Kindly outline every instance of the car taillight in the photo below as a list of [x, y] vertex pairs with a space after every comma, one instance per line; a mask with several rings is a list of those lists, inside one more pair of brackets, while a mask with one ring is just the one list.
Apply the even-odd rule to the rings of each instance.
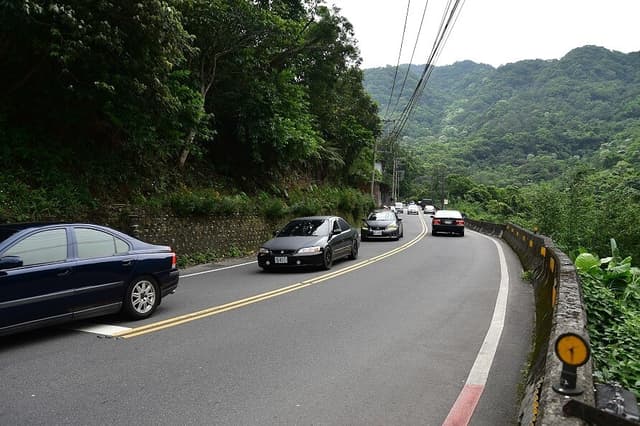
[[432, 224], [436, 225], [440, 225], [440, 221], [441, 223], [440, 219], [433, 219], [432, 222]]
[[456, 225], [460, 225], [464, 226], [465, 223], [464, 220], [456, 220]]
[[172, 266], [171, 264], [172, 269], [175, 268], [176, 268], [177, 262], [177, 257], [176, 253], [171, 253], [172, 255]]

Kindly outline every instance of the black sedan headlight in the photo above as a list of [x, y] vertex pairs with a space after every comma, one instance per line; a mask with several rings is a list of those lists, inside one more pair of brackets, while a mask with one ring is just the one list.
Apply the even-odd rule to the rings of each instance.
[[318, 254], [322, 252], [322, 247], [318, 246], [312, 246], [310, 247], [305, 247], [301, 248], [296, 251], [296, 254], [305, 255], [313, 255]]

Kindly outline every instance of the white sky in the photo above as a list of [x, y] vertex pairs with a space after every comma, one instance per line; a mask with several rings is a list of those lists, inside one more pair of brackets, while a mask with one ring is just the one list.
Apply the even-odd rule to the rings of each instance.
[[[459, 16], [436, 64], [440, 66], [467, 59], [495, 66], [526, 59], [559, 59], [572, 49], [586, 45], [595, 45], [626, 53], [640, 51], [640, 0], [467, 0], [462, 3]], [[340, 13], [352, 23], [363, 60], [362, 69], [397, 64], [408, 1], [411, 5], [400, 63], [408, 63], [412, 53], [426, 0], [326, 0], [328, 6], [335, 5], [341, 9]], [[420, 38], [412, 64], [426, 64], [448, 0], [429, 0]]]

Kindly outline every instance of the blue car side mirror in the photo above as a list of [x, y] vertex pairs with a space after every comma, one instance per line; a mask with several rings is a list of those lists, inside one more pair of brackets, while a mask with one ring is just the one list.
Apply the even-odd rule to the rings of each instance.
[[20, 267], [24, 266], [23, 265], [23, 261], [21, 257], [19, 256], [7, 256], [0, 258], [0, 270], [10, 269]]

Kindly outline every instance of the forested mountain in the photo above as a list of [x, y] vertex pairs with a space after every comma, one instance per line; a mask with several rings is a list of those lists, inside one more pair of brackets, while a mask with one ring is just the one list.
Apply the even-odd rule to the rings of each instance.
[[[560, 60], [526, 60], [497, 67], [465, 61], [434, 69], [416, 108], [405, 128], [403, 145], [418, 153], [426, 163], [444, 163], [454, 170], [491, 184], [510, 183], [524, 184], [558, 177], [570, 161], [587, 157], [640, 126], [640, 52], [625, 54], [594, 46], [586, 46], [572, 50]], [[365, 87], [379, 104], [386, 119], [393, 119], [406, 103], [424, 66], [412, 66], [402, 95], [398, 101], [400, 82], [396, 82], [393, 99], [389, 105], [395, 67], [365, 69]], [[399, 68], [398, 75], [405, 76], [406, 65]]]

